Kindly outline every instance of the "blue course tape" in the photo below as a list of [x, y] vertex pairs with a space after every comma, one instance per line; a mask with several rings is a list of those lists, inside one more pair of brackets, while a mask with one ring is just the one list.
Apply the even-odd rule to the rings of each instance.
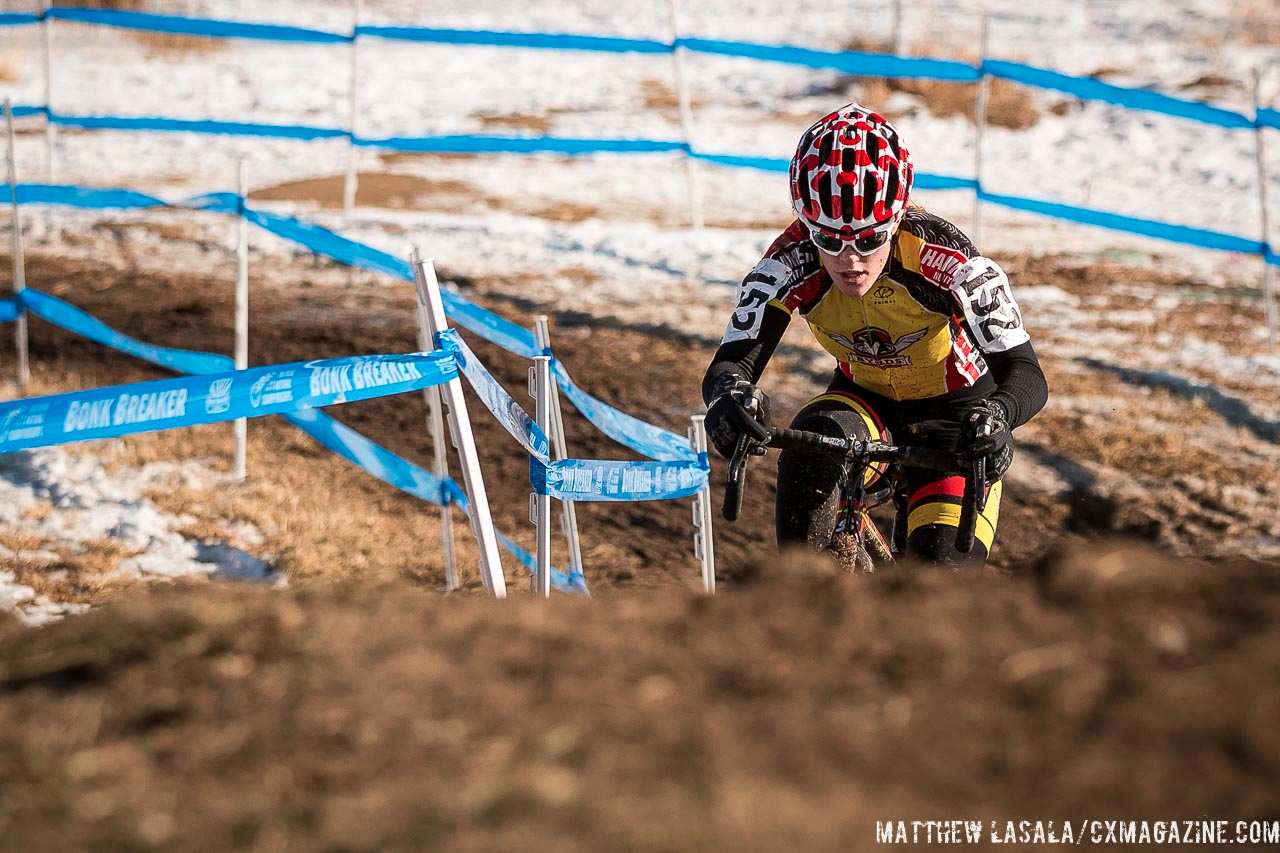
[[528, 415], [487, 370], [462, 339], [452, 329], [438, 334], [438, 344], [441, 349], [451, 352], [457, 362], [459, 370], [466, 376], [476, 394], [503, 428], [532, 455], [545, 463], [549, 461], [549, 442], [547, 436], [534, 420]]
[[685, 462], [636, 462], [584, 459], [561, 460], [545, 465], [530, 458], [530, 480], [536, 492], [569, 501], [640, 501], [677, 499], [692, 496], [708, 485], [709, 469], [705, 461]]
[[44, 14], [50, 18], [138, 30], [228, 38], [241, 38], [276, 41], [322, 43], [347, 43], [353, 39], [350, 35], [290, 26], [246, 23], [122, 11], [54, 7]]
[[1256, 112], [1256, 124], [1260, 127], [1267, 127], [1280, 129], [1280, 111], [1268, 108], [1259, 108]]
[[573, 155], [604, 153], [644, 153], [684, 151], [688, 148], [684, 142], [636, 139], [600, 139], [544, 137], [512, 137], [469, 135], [451, 135], [423, 137], [398, 137], [375, 139], [356, 138], [355, 145], [383, 148], [402, 152], [471, 153], [553, 153]]
[[456, 365], [450, 355], [438, 352], [408, 355], [370, 356], [296, 363], [131, 384], [0, 403], [0, 454], [24, 449], [260, 416], [408, 392], [440, 383], [457, 376]]
[[676, 46], [703, 53], [763, 60], [823, 69], [831, 69], [861, 76], [934, 79], [973, 82], [980, 78], [979, 70], [975, 66], [958, 61], [923, 58], [905, 58], [892, 55], [849, 51], [825, 51], [791, 46], [769, 45], [690, 38], [676, 39]]
[[434, 474], [394, 454], [342, 423], [315, 409], [308, 409], [286, 414], [287, 419], [325, 447], [381, 480], [417, 498], [442, 506], [447, 492], [441, 481]]
[[1130, 217], [1057, 203], [1025, 199], [980, 191], [979, 196], [982, 200], [1007, 207], [1058, 218], [1205, 248], [1259, 255], [1263, 253], [1264, 245], [1259, 241], [1186, 226], [1176, 225]]
[[553, 359], [552, 364], [553, 375], [558, 385], [583, 416], [613, 440], [657, 461], [693, 461], [698, 455], [690, 448], [687, 440], [673, 433], [633, 417], [602, 403], [575, 385], [561, 363]]
[[17, 301], [13, 299], [7, 299], [5, 300], [0, 300], [0, 323], [14, 322], [22, 314]]
[[1079, 78], [1049, 70], [1012, 62], [997, 60], [985, 60], [982, 66], [983, 71], [993, 76], [1012, 80], [1036, 87], [1057, 90], [1085, 99], [1102, 101], [1127, 107], [1170, 115], [1228, 128], [1253, 128], [1254, 122], [1242, 115], [1231, 111], [1150, 91], [1118, 87], [1092, 78]]
[[23, 105], [11, 105], [12, 114], [15, 119], [47, 114], [47, 110], [43, 107], [39, 106]]
[[[288, 420], [323, 446], [379, 479], [415, 497], [440, 506], [446, 502], [457, 505], [470, 515], [470, 503], [464, 491], [451, 479], [443, 482], [430, 472], [394, 454], [342, 423], [315, 409], [307, 409], [284, 415]], [[589, 595], [584, 576], [579, 572], [568, 574], [552, 568], [552, 586], [561, 591]], [[495, 531], [498, 544], [531, 572], [536, 570], [536, 560], [531, 554], [499, 531]]]
[[41, 16], [32, 14], [14, 13], [0, 13], [0, 26], [15, 26], [39, 23], [41, 20]]
[[149, 130], [168, 132], [186, 132], [308, 140], [346, 138], [351, 135], [347, 131], [330, 128], [205, 120], [192, 120], [157, 117], [73, 116], [50, 113], [49, 120], [56, 125], [88, 129]]
[[526, 48], [542, 48], [629, 53], [663, 54], [672, 52], [671, 44], [650, 40], [570, 34], [550, 34], [546, 33], [447, 29], [401, 26], [358, 26], [355, 30], [356, 35], [388, 39], [461, 45], [477, 45]]
[[[168, 203], [147, 194], [123, 189], [102, 189], [71, 186], [36, 184], [18, 184], [17, 189], [18, 204], [52, 204], [87, 209], [122, 209], [160, 207], [170, 207]], [[0, 185], [0, 203], [10, 203], [12, 196], [9, 185]]]
[[52, 323], [96, 342], [149, 362], [183, 373], [196, 374], [212, 374], [234, 369], [234, 361], [226, 356], [157, 346], [134, 339], [115, 330], [78, 308], [38, 290], [27, 288], [21, 292], [20, 299], [30, 313]]

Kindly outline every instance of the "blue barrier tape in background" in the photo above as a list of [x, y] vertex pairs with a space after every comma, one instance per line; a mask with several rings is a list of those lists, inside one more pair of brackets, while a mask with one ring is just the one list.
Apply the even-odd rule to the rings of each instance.
[[[407, 262], [336, 234], [316, 225], [246, 207], [243, 212], [248, 220], [270, 232], [341, 262], [384, 272], [407, 281], [413, 280]], [[557, 381], [584, 416], [612, 439], [657, 460], [688, 459], [691, 452], [678, 436], [617, 411], [575, 386], [561, 367], [553, 364]], [[18, 186], [19, 201], [51, 203], [88, 208], [145, 208], [161, 206], [191, 208], [235, 215], [239, 209], [239, 197], [231, 193], [213, 193], [173, 205], [155, 197], [127, 190], [99, 190], [86, 188], [23, 184]], [[445, 289], [441, 294], [449, 316], [465, 328], [513, 353], [529, 358], [542, 354], [536, 347], [533, 334]], [[0, 185], [0, 203], [9, 201], [8, 187]]]
[[1119, 87], [1091, 78], [1079, 78], [1049, 70], [1012, 62], [988, 59], [983, 62], [982, 69], [992, 76], [1012, 80], [1032, 86], [1060, 91], [1088, 100], [1096, 100], [1141, 110], [1156, 112], [1229, 128], [1253, 128], [1253, 122], [1242, 115], [1231, 111], [1150, 91]]
[[565, 138], [545, 136], [535, 137], [514, 137], [471, 135], [451, 135], [422, 137], [399, 137], [376, 139], [355, 138], [355, 145], [384, 148], [402, 152], [467, 153], [554, 153], [572, 155], [607, 153], [628, 153], [679, 152], [688, 149], [684, 142], [637, 139], [607, 139]]
[[235, 366], [233, 359], [221, 355], [161, 347], [134, 339], [115, 330], [83, 311], [57, 298], [28, 287], [20, 295], [22, 303], [31, 314], [96, 342], [179, 373], [209, 374], [232, 370]]
[[234, 420], [408, 392], [435, 385], [457, 376], [456, 362], [445, 352], [375, 356], [320, 360], [130, 384], [0, 403], [0, 453], [39, 447]]
[[27, 105], [11, 105], [11, 109], [14, 119], [36, 116], [47, 116], [48, 111], [44, 107]]
[[44, 14], [49, 18], [146, 31], [228, 38], [241, 38], [276, 41], [322, 43], [349, 43], [352, 39], [352, 35], [281, 25], [261, 24], [111, 10], [54, 7]]
[[[851, 51], [829, 51], [782, 45], [766, 45], [687, 37], [668, 43], [654, 40], [590, 35], [445, 29], [405, 26], [361, 26], [349, 34], [280, 25], [259, 24], [97, 9], [59, 8], [50, 9], [45, 15], [0, 14], [0, 26], [32, 24], [46, 17], [124, 28], [215, 37], [315, 43], [348, 43], [358, 35], [411, 41], [507, 47], [603, 51], [621, 53], [665, 53], [679, 47], [702, 53], [755, 59], [838, 71], [863, 76], [929, 79], [974, 82], [986, 74], [1037, 87], [1062, 91], [1087, 100], [1097, 100], [1231, 128], [1252, 127], [1254, 122], [1233, 111], [1146, 90], [1127, 88], [1014, 62], [986, 59], [980, 67], [959, 61]], [[1265, 126], [1277, 126], [1273, 110], [1266, 110]]]
[[357, 26], [355, 35], [388, 39], [461, 45], [477, 45], [542, 49], [546, 48], [626, 53], [666, 54], [672, 52], [671, 44], [653, 40], [573, 34], [552, 34], [533, 32], [511, 32], [449, 29], [403, 26]]
[[1280, 129], [1280, 110], [1265, 108], [1258, 108], [1256, 118], [1256, 124], [1260, 127], [1266, 127]]
[[345, 130], [295, 125], [275, 125], [241, 122], [177, 119], [161, 117], [73, 116], [51, 113], [50, 120], [54, 124], [84, 129], [148, 130], [174, 132], [185, 132], [309, 140], [322, 139], [348, 139], [351, 135]]
[[1259, 241], [1196, 228], [1147, 220], [1051, 202], [1031, 200], [979, 191], [981, 200], [1011, 208], [1100, 227], [1211, 249], [1258, 255], [1264, 255], [1264, 244]]
[[0, 323], [14, 322], [21, 314], [17, 301], [12, 299], [0, 300]]
[[769, 61], [822, 69], [831, 69], [861, 76], [916, 78], [976, 82], [980, 77], [979, 70], [973, 65], [956, 61], [925, 58], [898, 57], [893, 55], [852, 51], [829, 51], [782, 45], [764, 45], [752, 43], [732, 42], [689, 37], [676, 39], [675, 45], [696, 52]]

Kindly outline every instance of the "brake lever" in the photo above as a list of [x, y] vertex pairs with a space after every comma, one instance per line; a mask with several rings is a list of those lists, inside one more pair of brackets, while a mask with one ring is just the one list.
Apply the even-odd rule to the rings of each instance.
[[[740, 434], [738, 440], [727, 467], [724, 499], [722, 507], [722, 515], [728, 521], [736, 521], [740, 515], [743, 497], [747, 460], [753, 451], [751, 439], [745, 434]], [[764, 453], [763, 446], [759, 452]]]

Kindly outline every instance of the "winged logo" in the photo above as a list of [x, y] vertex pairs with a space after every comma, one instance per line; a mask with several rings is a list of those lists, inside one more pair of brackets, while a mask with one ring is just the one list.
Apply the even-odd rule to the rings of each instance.
[[828, 337], [848, 349], [859, 362], [874, 363], [895, 359], [908, 347], [923, 338], [928, 332], [927, 328], [905, 334], [895, 340], [885, 330], [874, 327], [867, 327], [848, 337], [838, 334], [828, 333]]

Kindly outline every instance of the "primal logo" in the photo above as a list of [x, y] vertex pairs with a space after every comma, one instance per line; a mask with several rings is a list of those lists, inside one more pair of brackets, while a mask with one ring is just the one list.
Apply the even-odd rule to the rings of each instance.
[[901, 367], [910, 366], [911, 358], [900, 355], [904, 350], [924, 337], [928, 333], [928, 328], [906, 334], [895, 340], [883, 329], [868, 326], [849, 337], [828, 333], [828, 336], [848, 350], [850, 360], [878, 367]]
[[942, 246], [927, 243], [922, 246], [920, 256], [921, 272], [930, 281], [944, 287], [950, 286], [955, 276], [956, 271], [967, 261], [965, 255], [957, 250]]
[[229, 411], [231, 404], [231, 390], [233, 383], [233, 379], [229, 378], [215, 380], [211, 385], [206, 400], [206, 410], [208, 414], [217, 414]]

